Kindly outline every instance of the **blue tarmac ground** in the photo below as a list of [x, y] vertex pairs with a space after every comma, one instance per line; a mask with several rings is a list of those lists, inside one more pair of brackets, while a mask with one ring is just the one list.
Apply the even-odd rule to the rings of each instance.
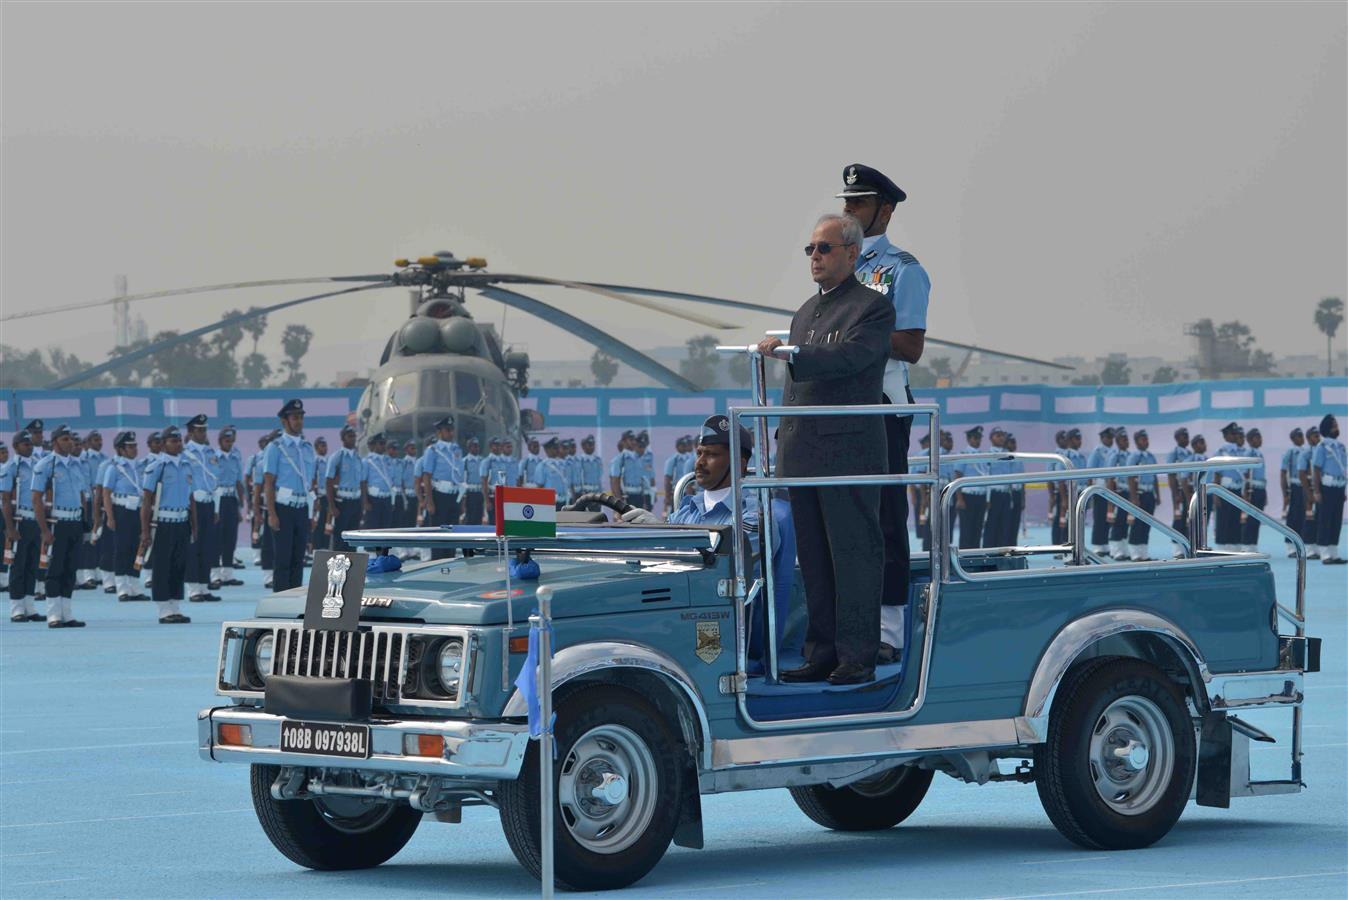
[[[405, 850], [383, 867], [361, 872], [319, 873], [295, 867], [270, 846], [253, 817], [244, 768], [201, 762], [196, 754], [196, 711], [210, 703], [220, 621], [248, 616], [261, 590], [258, 569], [246, 571], [247, 587], [227, 591], [221, 604], [185, 604], [192, 626], [158, 626], [150, 603], [119, 604], [100, 592], [78, 592], [75, 613], [90, 623], [86, 629], [50, 631], [41, 625], [0, 624], [0, 896], [11, 898], [80, 897], [537, 897], [539, 885], [515, 863], [492, 809], [468, 808], [460, 826], [426, 821]], [[795, 897], [1336, 897], [1348, 896], [1348, 670], [1345, 666], [1347, 569], [1310, 563], [1308, 579], [1309, 632], [1324, 639], [1322, 673], [1308, 677], [1304, 777], [1309, 789], [1299, 795], [1237, 800], [1229, 811], [1190, 806], [1172, 834], [1149, 850], [1114, 853], [1084, 851], [1067, 842], [1050, 826], [1031, 785], [968, 786], [939, 775], [921, 808], [907, 822], [887, 832], [848, 835], [821, 830], [798, 811], [785, 790], [705, 797], [706, 850], [673, 849], [652, 873], [624, 895], [644, 898]], [[1293, 566], [1269, 536], [1282, 599], [1290, 605]], [[1276, 748], [1255, 750], [1256, 766], [1271, 778], [1286, 749], [1285, 727]]]

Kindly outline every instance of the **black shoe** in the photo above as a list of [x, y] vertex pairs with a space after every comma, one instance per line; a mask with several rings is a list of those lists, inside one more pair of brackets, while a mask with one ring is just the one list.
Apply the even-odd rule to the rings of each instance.
[[189, 597], [189, 602], [195, 603], [206, 602], [207, 594], [196, 594]]
[[106, 587], [103, 589], [105, 594], [116, 594], [117, 592], [116, 587]]
[[874, 668], [862, 666], [854, 663], [846, 663], [838, 666], [827, 678], [828, 683], [834, 685], [846, 685], [867, 683], [875, 680]]
[[887, 665], [897, 662], [901, 654], [899, 650], [887, 643], [881, 641], [879, 653], [877, 655], [877, 665]]
[[30, 622], [40, 622], [45, 621], [45, 617], [41, 614], [35, 613], [27, 615], [25, 621]]
[[147, 595], [142, 593], [139, 593], [131, 596], [132, 601], [148, 601], [152, 598]]
[[1306, 558], [1309, 560], [1313, 560], [1320, 559], [1319, 553], [1309, 553]]
[[177, 624], [187, 624], [191, 622], [191, 619], [187, 616], [178, 612], [177, 614], [173, 614]]
[[78, 586], [78, 589], [91, 590], [98, 588], [101, 583], [96, 580], [91, 579], [84, 582], [82, 585]]
[[222, 586], [223, 582], [218, 580], [213, 580], [208, 583], [208, 589], [212, 591], [219, 590]]
[[11, 623], [25, 623], [29, 621], [29, 618], [27, 614], [17, 614], [11, 616]]
[[85, 627], [86, 623], [75, 619], [71, 619], [57, 622], [48, 622], [48, 628], [72, 628]]
[[1329, 565], [1341, 565], [1348, 564], [1348, 560], [1341, 558], [1335, 557], [1333, 558], [1326, 558], [1322, 559], [1322, 564]]
[[39, 592], [34, 594], [34, 601], [44, 601], [47, 599], [45, 593]]
[[222, 598], [217, 595], [208, 593], [200, 596], [202, 601], [209, 602], [220, 602]]
[[222, 582], [222, 586], [228, 586], [233, 587], [242, 586], [245, 584], [242, 580], [236, 578], [232, 578]]
[[133, 595], [127, 594], [118, 594], [118, 602], [129, 602], [134, 599]]
[[164, 616], [159, 619], [159, 624], [185, 624], [190, 623], [191, 619], [184, 615], [175, 613]]
[[834, 663], [822, 663], [808, 662], [803, 665], [792, 669], [782, 670], [779, 674], [779, 681], [786, 683], [823, 682], [835, 667]]
[[237, 558], [232, 559], [232, 568], [237, 569], [241, 569], [246, 567], [243, 562]]

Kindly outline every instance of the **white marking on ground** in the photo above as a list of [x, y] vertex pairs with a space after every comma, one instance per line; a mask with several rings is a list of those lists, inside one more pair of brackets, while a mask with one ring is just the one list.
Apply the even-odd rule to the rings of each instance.
[[49, 880], [31, 881], [13, 884], [11, 887], [27, 886], [32, 886], [80, 881], [89, 879], [82, 877], [74, 877], [72, 878], [55, 879]]
[[1348, 870], [1337, 870], [1327, 872], [1253, 877], [1233, 879], [1157, 884], [1117, 888], [1108, 888], [1070, 891], [1058, 893], [1036, 893], [988, 898], [984, 900], [1035, 900], [1035, 898], [1047, 898], [1146, 891], [1151, 892], [1170, 889], [1231, 885], [1273, 881], [1313, 878], [1324, 878], [1348, 875]]
[[54, 854], [60, 851], [52, 850], [45, 851], [35, 851], [0, 855], [0, 859], [9, 859]]
[[1065, 863], [1071, 863], [1100, 860], [1110, 858], [1104, 854], [1099, 856], [1091, 856], [1051, 859], [1022, 861], [1019, 865], [1043, 865]]
[[0, 829], [57, 826], [79, 824], [90, 824], [123, 821], [131, 821], [164, 818], [230, 814], [244, 812], [254, 812], [252, 807], [245, 808], [167, 813], [74, 820], [21, 823], [6, 825], [0, 825]]
[[64, 752], [160, 746], [183, 745], [194, 745], [197, 741], [187, 740], [173, 741], [147, 742], [103, 745], [90, 745], [67, 747], [55, 747], [21, 750], [0, 751], [0, 755], [17, 755]]

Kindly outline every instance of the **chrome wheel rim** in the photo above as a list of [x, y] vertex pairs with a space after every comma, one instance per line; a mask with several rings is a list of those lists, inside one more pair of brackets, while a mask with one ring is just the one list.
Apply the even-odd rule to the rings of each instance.
[[557, 786], [557, 799], [562, 820], [572, 837], [584, 848], [594, 853], [613, 854], [629, 848], [644, 834], [654, 818], [659, 784], [659, 773], [653, 753], [641, 737], [624, 726], [609, 724], [590, 729], [574, 743], [561, 763]]
[[349, 834], [358, 834], [370, 832], [382, 826], [394, 812], [394, 804], [386, 801], [355, 797], [325, 797], [313, 801], [316, 808], [327, 824], [335, 830]]
[[1115, 813], [1132, 816], [1144, 814], [1156, 806], [1170, 784], [1175, 764], [1175, 740], [1163, 711], [1149, 699], [1135, 695], [1118, 698], [1101, 713], [1092, 731], [1089, 750], [1090, 775], [1099, 798]]
[[892, 793], [907, 776], [911, 768], [907, 766], [899, 766], [878, 775], [852, 783], [848, 786], [856, 793], [867, 798], [882, 798]]

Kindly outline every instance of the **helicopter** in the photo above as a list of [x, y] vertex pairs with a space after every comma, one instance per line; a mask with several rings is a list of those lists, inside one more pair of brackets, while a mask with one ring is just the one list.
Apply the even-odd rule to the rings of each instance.
[[[480, 257], [459, 258], [448, 250], [415, 259], [398, 258], [391, 273], [250, 281], [157, 291], [0, 316], [0, 322], [143, 300], [225, 290], [293, 284], [350, 283], [354, 285], [241, 312], [113, 357], [108, 361], [52, 382], [47, 389], [67, 388], [201, 335], [290, 307], [359, 292], [397, 287], [412, 288], [415, 296], [412, 314], [390, 335], [353, 415], [363, 446], [370, 435], [381, 433], [391, 440], [421, 440], [432, 432], [434, 421], [452, 414], [460, 439], [503, 437], [522, 445], [524, 437], [545, 427], [540, 413], [521, 409], [519, 400], [528, 394], [529, 355], [505, 345], [492, 324], [476, 321], [467, 308], [467, 290], [539, 318], [582, 339], [668, 388], [693, 393], [702, 389], [678, 373], [584, 319], [516, 290], [519, 285], [543, 285], [583, 291], [715, 329], [734, 329], [740, 325], [652, 299], [657, 298], [791, 317], [793, 310], [718, 297], [670, 290], [487, 271], [487, 261]], [[927, 336], [925, 342], [1063, 369], [1070, 366]]]

